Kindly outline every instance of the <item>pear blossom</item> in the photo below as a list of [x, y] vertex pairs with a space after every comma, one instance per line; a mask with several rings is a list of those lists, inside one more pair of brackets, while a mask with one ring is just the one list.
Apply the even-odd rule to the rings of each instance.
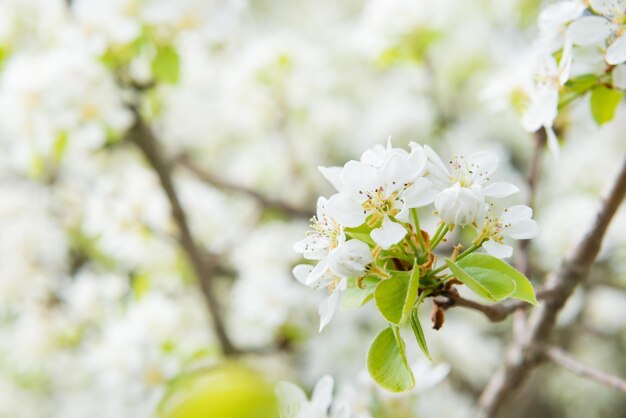
[[462, 155], [449, 161], [450, 169], [446, 166], [438, 155], [427, 145], [425, 149], [429, 159], [428, 164], [429, 176], [441, 189], [434, 201], [438, 216], [448, 225], [458, 225], [463, 226], [475, 223], [481, 216], [484, 211], [486, 197], [499, 198], [507, 197], [519, 191], [518, 187], [506, 182], [496, 182], [490, 183], [490, 176], [496, 169], [498, 165], [498, 158], [495, 154], [488, 152], [477, 152], [464, 159]]
[[536, 221], [532, 219], [533, 210], [529, 207], [524, 205], [516, 205], [504, 210], [499, 217], [493, 216], [487, 216], [482, 231], [482, 235], [491, 237], [481, 245], [489, 254], [499, 258], [507, 258], [511, 256], [513, 252], [513, 248], [505, 243], [505, 239], [530, 239], [536, 237], [539, 231], [539, 227]]
[[532, 85], [528, 92], [528, 103], [525, 108], [522, 117], [522, 123], [525, 130], [532, 133], [542, 128], [546, 131], [548, 148], [554, 156], [558, 156], [559, 150], [558, 140], [553, 129], [553, 125], [558, 113], [559, 90], [568, 79], [572, 60], [571, 50], [573, 46], [567, 40], [559, 64], [552, 55], [544, 51], [539, 51], [535, 58], [535, 65]]
[[602, 46], [606, 45], [605, 59], [608, 64], [613, 65], [624, 63], [626, 60], [626, 37], [623, 35], [626, 30], [626, 1], [622, 0], [589, 0], [588, 2], [595, 15], [585, 15], [571, 24], [568, 31], [568, 35], [574, 44], [584, 46], [601, 44]]
[[365, 275], [367, 265], [373, 261], [372, 255], [367, 245], [361, 241], [353, 239], [344, 243], [335, 249], [330, 256], [326, 257], [324, 265], [321, 261], [314, 267], [307, 264], [297, 265], [293, 270], [293, 274], [299, 282], [315, 289], [321, 288], [328, 288], [329, 296], [319, 305], [320, 325], [320, 333], [331, 320], [340, 302], [340, 293], [347, 288], [347, 278], [352, 277], [361, 277]]
[[311, 229], [307, 232], [307, 236], [294, 244], [294, 250], [309, 260], [319, 260], [318, 264], [310, 271], [304, 284], [309, 285], [317, 281], [329, 268], [334, 274], [344, 278], [362, 276], [366, 269], [367, 264], [371, 263], [372, 259], [369, 247], [363, 242], [356, 240], [346, 241], [346, 236], [342, 228], [329, 214], [327, 208], [328, 200], [320, 196], [317, 206], [317, 215], [312, 218]]
[[[311, 400], [308, 400], [304, 392], [297, 386], [289, 382], [281, 382], [277, 385], [276, 390], [280, 403], [280, 418], [349, 418], [350, 414], [350, 409], [348, 405], [344, 403], [339, 403], [331, 407], [334, 382], [333, 378], [327, 375], [321, 378], [314, 388]], [[329, 416], [329, 408], [331, 411]]]
[[432, 203], [435, 193], [431, 181], [423, 177], [426, 167], [426, 155], [424, 150], [419, 144], [412, 144], [410, 153], [398, 148], [392, 148], [389, 143], [386, 149], [381, 146], [374, 147], [363, 154], [360, 161], [349, 161], [342, 169], [332, 168], [322, 168], [321, 171], [339, 191], [328, 200], [328, 212], [344, 227], [357, 227], [367, 221], [368, 225], [380, 225], [371, 232], [371, 237], [381, 248], [386, 249], [403, 239], [407, 231], [398, 221], [407, 222], [409, 215], [409, 210]]

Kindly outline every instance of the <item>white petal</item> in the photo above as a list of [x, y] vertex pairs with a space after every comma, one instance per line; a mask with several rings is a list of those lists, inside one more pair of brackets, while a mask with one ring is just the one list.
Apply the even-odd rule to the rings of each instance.
[[499, 159], [497, 155], [493, 153], [485, 151], [477, 152], [469, 156], [467, 160], [470, 165], [475, 164], [478, 168], [478, 172], [473, 175], [477, 178], [479, 174], [483, 174], [485, 178], [486, 177], [490, 176], [496, 169], [499, 163]]
[[339, 291], [334, 291], [325, 299], [320, 303], [319, 309], [320, 321], [320, 326], [319, 331], [320, 333], [323, 329], [330, 321], [334, 315], [337, 307], [339, 303]]
[[335, 189], [339, 192], [343, 190], [343, 184], [341, 180], [341, 173], [343, 169], [342, 167], [327, 167], [319, 166], [318, 168], [319, 170], [326, 180], [328, 180]]
[[483, 192], [484, 196], [488, 197], [499, 198], [504, 198], [509, 196], [519, 191], [518, 187], [510, 183], [504, 182], [494, 182], [484, 187]]
[[328, 257], [329, 263], [329, 267], [334, 274], [340, 277], [346, 278], [353, 277], [361, 277], [365, 271], [367, 265], [371, 263], [373, 260], [369, 246], [360, 240], [352, 239], [340, 245], [331, 252]]
[[298, 265], [297, 265], [293, 268], [292, 272], [294, 276], [300, 283], [305, 284], [306, 284], [306, 279], [313, 269], [313, 266], [308, 264], [300, 264]]
[[402, 188], [404, 184], [410, 180], [411, 174], [411, 169], [407, 158], [398, 154], [394, 154], [384, 163], [379, 172], [380, 181], [384, 186], [387, 193]]
[[624, 63], [626, 60], [626, 36], [622, 34], [609, 46], [606, 52], [605, 58], [607, 63], [613, 65]]
[[349, 195], [343, 192], [332, 195], [327, 204], [327, 209], [330, 216], [337, 221], [340, 225], [348, 227], [355, 227], [361, 225], [365, 221], [367, 216], [362, 207], [362, 206]]
[[311, 401], [323, 411], [327, 411], [331, 404], [332, 400], [332, 394], [334, 385], [334, 381], [332, 377], [328, 375], [326, 375], [319, 380], [315, 386], [312, 396]]
[[613, 81], [613, 86], [622, 90], [626, 90], [626, 64], [622, 64], [615, 67], [612, 73]]
[[321, 279], [328, 268], [329, 261], [327, 257], [320, 260], [317, 265], [313, 268], [305, 280], [305, 285], [315, 287], [315, 282]]
[[399, 242], [403, 239], [407, 232], [405, 228], [399, 224], [392, 221], [385, 215], [381, 227], [373, 230], [371, 234], [372, 239], [383, 249], [387, 250], [393, 245]]
[[295, 252], [299, 254], [303, 254], [304, 253], [306, 248], [307, 238], [304, 238], [294, 243], [292, 247]]
[[482, 247], [491, 255], [498, 258], [509, 258], [513, 253], [513, 248], [509, 246], [498, 243], [492, 239], [490, 239], [482, 244]]
[[515, 223], [508, 227], [503, 231], [503, 235], [507, 236], [514, 239], [530, 239], [535, 237], [539, 232], [539, 225], [535, 220], [531, 219], [526, 219]]
[[560, 85], [564, 85], [569, 78], [572, 62], [572, 50], [573, 48], [571, 40], [565, 39], [565, 44], [563, 48], [562, 55], [560, 60], [558, 69], [559, 77], [559, 81]]
[[276, 386], [276, 393], [278, 397], [280, 406], [280, 418], [297, 418], [303, 403], [307, 402], [306, 396], [302, 390], [297, 386], [289, 382], [281, 381]]
[[425, 178], [420, 178], [414, 182], [402, 195], [405, 200], [405, 207], [412, 208], [422, 207], [431, 204], [434, 200], [438, 193], [438, 192], [434, 187], [431, 181]]
[[508, 208], [503, 212], [501, 219], [504, 224], [513, 224], [526, 219], [531, 219], [533, 214], [533, 209], [525, 205], [516, 205]]
[[378, 180], [377, 170], [367, 164], [355, 161], [349, 161], [344, 167], [341, 174], [341, 180], [346, 190], [357, 199], [365, 200], [366, 198], [362, 192], [375, 190], [379, 185]]
[[442, 177], [449, 177], [450, 174], [446, 166], [436, 152], [432, 148], [425, 144], [424, 149], [428, 158], [428, 160], [431, 164], [431, 172], [433, 168], [436, 169], [436, 175]]
[[588, 2], [595, 12], [596, 11], [598, 13], [608, 17], [615, 15], [622, 12], [624, 8], [624, 1], [620, 0], [588, 0]]
[[612, 25], [606, 18], [598, 16], [585, 16], [571, 23], [567, 31], [567, 35], [572, 42], [577, 45], [584, 46], [598, 44], [606, 39], [612, 33]]
[[411, 152], [409, 158], [409, 162], [411, 167], [412, 173], [412, 180], [422, 175], [426, 168], [427, 156], [426, 152], [422, 146], [414, 142], [410, 142]]
[[577, 18], [577, 17], [581, 15], [585, 8], [583, 4], [576, 1], [562, 1], [548, 5], [541, 11], [539, 19], [540, 25], [542, 26], [554, 24], [555, 25], [563, 24]]
[[550, 152], [553, 156], [555, 161], [558, 161], [560, 150], [558, 140], [554, 131], [551, 127], [545, 127], [548, 148]]

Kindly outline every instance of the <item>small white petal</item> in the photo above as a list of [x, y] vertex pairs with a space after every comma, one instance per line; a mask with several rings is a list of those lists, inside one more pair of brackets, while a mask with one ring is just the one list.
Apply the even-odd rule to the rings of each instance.
[[416, 208], [425, 206], [431, 204], [434, 200], [438, 193], [438, 192], [433, 186], [432, 182], [426, 178], [423, 177], [416, 180], [403, 194], [405, 201], [405, 207], [412, 208]]
[[430, 168], [432, 172], [434, 168], [436, 172], [432, 174], [442, 177], [449, 177], [450, 174], [446, 166], [436, 152], [432, 148], [425, 144], [424, 149], [428, 158], [428, 160], [431, 164]]
[[619, 13], [624, 10], [624, 0], [588, 0], [589, 5], [591, 6], [594, 11], [602, 15], [609, 17]]
[[604, 41], [611, 33], [613, 28], [610, 22], [606, 18], [598, 16], [585, 16], [575, 21], [568, 27], [567, 34], [568, 38], [576, 45], [585, 46], [597, 44]]
[[328, 180], [335, 189], [339, 192], [343, 190], [343, 184], [341, 180], [341, 173], [343, 169], [342, 167], [327, 167], [319, 166], [318, 168], [319, 170], [326, 180]]
[[331, 404], [332, 400], [332, 394], [334, 385], [334, 381], [332, 377], [328, 375], [326, 375], [319, 380], [315, 386], [312, 396], [311, 401], [323, 411], [327, 411]]
[[306, 394], [297, 386], [289, 382], [281, 381], [276, 385], [276, 393], [278, 397], [280, 406], [280, 418], [297, 418], [303, 404], [307, 402]]
[[366, 220], [367, 216], [362, 207], [361, 204], [356, 201], [349, 195], [345, 193], [338, 193], [330, 197], [327, 206], [328, 214], [340, 224], [340, 225], [348, 227], [355, 227], [361, 225]]
[[352, 239], [340, 245], [331, 252], [328, 257], [330, 270], [336, 275], [343, 278], [356, 277], [361, 277], [365, 271], [367, 265], [371, 263], [373, 260], [369, 246], [360, 240]]
[[320, 303], [319, 309], [320, 321], [320, 325], [319, 332], [321, 332], [326, 325], [330, 322], [335, 313], [340, 300], [339, 297], [339, 291], [334, 291], [325, 299]]
[[484, 151], [474, 153], [467, 158], [467, 160], [470, 165], [475, 164], [478, 168], [476, 173], [474, 175], [476, 179], [479, 174], [481, 174], [486, 177], [490, 176], [496, 169], [499, 163], [499, 159], [497, 155], [493, 153]]
[[382, 249], [387, 250], [393, 245], [401, 241], [405, 237], [407, 230], [399, 224], [392, 221], [385, 215], [381, 227], [374, 229], [371, 233], [372, 238]]
[[402, 188], [404, 184], [410, 180], [411, 174], [411, 169], [407, 158], [398, 154], [393, 154], [388, 158], [379, 171], [379, 177], [387, 192], [389, 193], [392, 191]]
[[426, 163], [428, 158], [426, 152], [422, 146], [414, 142], [410, 143], [411, 152], [409, 156], [409, 162], [411, 167], [412, 173], [412, 179], [416, 179], [417, 177], [422, 176], [426, 168]]
[[303, 264], [299, 264], [301, 265], [297, 265], [293, 268], [292, 272], [294, 276], [300, 283], [305, 284], [306, 284], [306, 279], [313, 269], [313, 265]]
[[518, 187], [510, 183], [504, 182], [495, 182], [490, 184], [483, 188], [483, 192], [484, 196], [488, 197], [499, 198], [504, 198], [509, 196], [519, 191]]
[[482, 247], [491, 255], [498, 258], [509, 258], [513, 253], [513, 248], [509, 246], [501, 244], [491, 239], [482, 244]]
[[526, 219], [521, 221], [520, 221], [513, 224], [509, 227], [504, 230], [503, 235], [507, 236], [514, 239], [529, 239], [533, 238], [537, 236], [539, 232], [539, 225], [535, 220], [531, 219]]
[[531, 219], [533, 214], [533, 210], [529, 206], [523, 205], [515, 205], [506, 209], [503, 213], [501, 219], [504, 224], [513, 224], [526, 219]]
[[320, 260], [317, 265], [313, 268], [305, 280], [305, 285], [315, 287], [315, 282], [321, 279], [326, 271], [328, 267], [329, 261], [327, 257]]
[[611, 65], [623, 64], [626, 60], [626, 36], [622, 34], [609, 46], [606, 52], [605, 58], [607, 63]]
[[369, 165], [358, 161], [349, 161], [344, 167], [341, 174], [341, 180], [345, 190], [357, 199], [365, 200], [367, 198], [362, 192], [375, 190], [378, 186], [378, 179], [377, 170]]

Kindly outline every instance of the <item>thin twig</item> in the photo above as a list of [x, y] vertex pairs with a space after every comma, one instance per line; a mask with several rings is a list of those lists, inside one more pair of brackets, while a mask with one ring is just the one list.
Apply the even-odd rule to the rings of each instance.
[[557, 347], [549, 347], [544, 350], [544, 355], [557, 364], [569, 370], [579, 376], [590, 379], [604, 385], [618, 390], [626, 394], [626, 380], [597, 369], [582, 363], [577, 360], [564, 351]]
[[158, 176], [162, 187], [170, 204], [173, 218], [177, 225], [179, 233], [178, 239], [181, 247], [186, 255], [197, 277], [208, 307], [216, 334], [224, 354], [229, 355], [238, 353], [227, 334], [214, 290], [212, 278], [216, 264], [214, 260], [209, 260], [195, 243], [191, 234], [186, 215], [181, 204], [172, 179], [172, 167], [163, 156], [159, 144], [152, 131], [146, 124], [137, 110], [132, 108], [135, 115], [135, 123], [128, 135], [128, 139], [137, 145]]
[[522, 341], [516, 341], [510, 346], [505, 364], [492, 378], [479, 399], [475, 417], [480, 418], [489, 418], [494, 417], [511, 394], [520, 386], [543, 359], [542, 347], [546, 344], [555, 326], [558, 314], [577, 286], [586, 279], [591, 267], [599, 252], [609, 224], [626, 195], [626, 159], [625, 159], [616, 180], [597, 214], [596, 218], [591, 227], [571, 253], [561, 264], [547, 285], [552, 295], [536, 310], [529, 324]]
[[289, 203], [276, 199], [271, 198], [255, 190], [242, 185], [236, 184], [223, 179], [201, 168], [191, 161], [187, 156], [184, 155], [177, 158], [176, 160], [180, 165], [193, 174], [202, 181], [216, 188], [237, 193], [248, 196], [255, 200], [264, 208], [277, 210], [292, 218], [299, 218], [310, 219], [313, 215], [310, 211], [294, 206]]

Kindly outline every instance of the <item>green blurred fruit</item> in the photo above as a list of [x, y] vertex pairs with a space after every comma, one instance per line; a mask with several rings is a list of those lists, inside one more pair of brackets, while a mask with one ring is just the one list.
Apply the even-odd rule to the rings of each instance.
[[159, 410], [161, 418], [278, 418], [278, 403], [272, 385], [265, 380], [259, 373], [240, 365], [226, 363], [191, 375], [178, 378], [173, 384], [161, 403]]

